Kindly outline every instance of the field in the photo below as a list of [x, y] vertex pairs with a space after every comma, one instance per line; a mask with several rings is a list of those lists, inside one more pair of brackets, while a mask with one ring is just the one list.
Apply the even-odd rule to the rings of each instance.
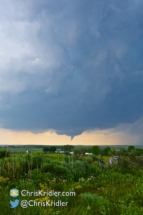
[[[42, 148], [37, 147], [35, 150], [31, 150], [31, 153], [26, 153], [25, 148], [13, 149], [1, 148], [0, 153], [1, 158], [0, 161], [0, 214], [15, 215], [68, 215], [118, 215], [143, 215], [143, 158], [142, 149], [138, 150], [133, 147], [118, 151], [108, 148], [107, 156], [104, 154], [107, 150], [104, 150], [104, 153], [95, 155], [85, 156], [83, 148], [73, 149], [74, 155], [55, 153], [53, 152], [43, 153]], [[20, 195], [16, 197], [12, 197], [9, 193], [12, 188], [16, 188], [20, 191]], [[118, 162], [114, 162], [110, 165], [108, 161], [110, 157], [115, 155], [118, 154]], [[10, 201], [15, 201], [17, 198], [20, 202], [18, 206], [14, 208], [10, 208]], [[32, 202], [28, 205], [23, 207], [20, 205], [23, 200], [30, 201]], [[22, 190], [26, 190], [25, 193], [28, 192], [28, 195], [22, 195]]]

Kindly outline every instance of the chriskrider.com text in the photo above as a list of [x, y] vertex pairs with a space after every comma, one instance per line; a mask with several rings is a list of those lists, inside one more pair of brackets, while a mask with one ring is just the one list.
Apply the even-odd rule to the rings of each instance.
[[43, 190], [36, 191], [22, 190], [21, 192], [21, 196], [25, 196], [23, 197], [28, 196], [53, 196], [57, 197], [58, 196], [76, 196], [76, 193], [71, 191], [72, 192], [63, 192], [51, 190], [52, 191], [41, 191]]

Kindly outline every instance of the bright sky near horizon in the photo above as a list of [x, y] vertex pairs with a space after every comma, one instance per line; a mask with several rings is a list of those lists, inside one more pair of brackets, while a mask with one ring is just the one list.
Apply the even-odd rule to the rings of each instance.
[[[123, 133], [110, 133], [109, 131], [105, 131], [101, 132], [101, 131], [92, 132], [88, 133], [86, 132], [78, 136], [76, 136], [71, 140], [70, 136], [62, 135], [58, 135], [54, 132], [47, 132], [35, 134], [30, 132], [14, 132], [7, 130], [2, 130], [0, 131], [1, 139], [1, 143], [3, 143], [3, 145], [22, 145], [26, 144], [33, 145], [31, 144], [38, 145], [87, 145], [121, 145], [125, 142], [127, 143], [126, 135]], [[130, 143], [134, 141], [129, 138], [131, 142], [128, 141], [128, 144], [132, 144]]]
[[114, 129], [110, 129], [100, 130], [92, 131], [94, 130], [84, 132], [81, 134], [72, 138], [70, 136], [64, 135], [59, 135], [57, 134], [53, 131], [49, 131], [41, 133], [34, 133], [27, 131], [14, 131], [6, 129], [0, 129], [0, 144], [5, 145], [22, 145], [26, 144], [33, 145], [31, 144], [38, 145], [68, 145], [66, 144], [73, 145], [141, 145], [142, 135], [136, 134], [132, 134], [132, 131], [138, 126], [139, 129], [139, 122], [132, 125], [134, 126], [128, 125], [124, 125], [124, 129], [123, 126], [118, 126], [118, 128]]
[[143, 1], [130, 0], [110, 0], [106, 1], [68, 0], [30, 0], [20, 1], [1, 0], [0, 15], [0, 130], [0, 144], [46, 144], [50, 142], [50, 144], [99, 144], [135, 144], [139, 145], [143, 144], [143, 95], [142, 97], [143, 88]]

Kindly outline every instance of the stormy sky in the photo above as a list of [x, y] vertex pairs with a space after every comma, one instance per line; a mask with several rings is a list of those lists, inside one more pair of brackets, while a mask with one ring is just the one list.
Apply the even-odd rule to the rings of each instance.
[[27, 131], [38, 133], [53, 130], [58, 134], [63, 134], [73, 137], [89, 130], [116, 129], [124, 130], [124, 128], [132, 133], [141, 134], [143, 129], [143, 11], [143, 2], [140, 0], [107, 0], [109, 1], [93, 0], [89, 1], [85, 0], [32, 0], [28, 1], [16, 0], [1, 0], [0, 15], [0, 127], [4, 129]]

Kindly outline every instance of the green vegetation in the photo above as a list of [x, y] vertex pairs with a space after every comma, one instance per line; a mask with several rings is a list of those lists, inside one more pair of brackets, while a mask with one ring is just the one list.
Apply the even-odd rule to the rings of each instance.
[[[118, 148], [118, 150], [108, 147], [101, 148], [93, 146], [89, 148], [83, 147], [76, 147], [73, 149], [74, 155], [55, 153], [53, 151], [47, 150], [44, 154], [45, 150], [40, 150], [36, 152], [26, 153], [21, 154], [17, 153], [11, 154], [8, 150], [2, 149], [0, 152], [1, 157], [0, 162], [0, 214], [21, 215], [83, 215], [139, 215], [143, 215], [143, 203], [142, 199], [143, 193], [143, 153], [142, 149], [135, 149], [135, 147], [129, 147], [123, 150]], [[52, 202], [60, 200], [63, 202], [68, 202], [67, 207], [61, 207], [51, 206], [45, 207], [39, 206], [23, 208], [20, 205], [14, 209], [10, 208], [10, 199], [14, 200], [9, 194], [10, 188], [16, 188], [20, 190], [37, 191], [42, 190], [42, 192], [54, 190], [54, 191], [65, 192], [69, 191], [76, 193], [76, 196], [62, 196], [58, 197], [54, 196], [47, 197], [43, 196], [28, 196], [24, 197], [22, 196], [16, 197], [20, 200], [26, 199], [27, 200], [33, 199], [41, 202], [48, 201]], [[118, 162], [111, 164], [108, 163], [110, 156], [119, 155]], [[93, 153], [93, 155], [85, 156], [85, 152]], [[68, 152], [68, 147], [64, 147], [67, 149]]]
[[0, 150], [0, 158], [8, 157], [10, 154], [10, 152], [6, 150]]

